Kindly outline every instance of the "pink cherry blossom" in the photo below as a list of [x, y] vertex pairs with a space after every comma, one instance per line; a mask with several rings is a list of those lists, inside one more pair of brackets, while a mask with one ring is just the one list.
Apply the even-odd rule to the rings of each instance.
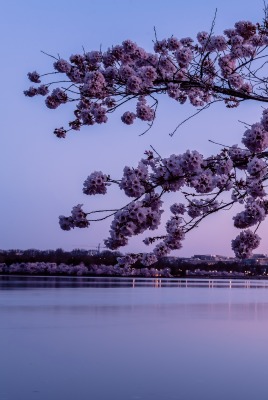
[[[71, 55], [68, 61], [63, 58], [56, 58], [52, 73], [56, 80], [51, 81], [51, 73], [40, 74], [35, 71], [27, 73], [33, 85], [23, 93], [28, 97], [43, 96], [48, 109], [55, 109], [67, 103], [74, 108], [74, 116], [68, 123], [69, 129], [62, 127], [53, 130], [57, 138], [65, 138], [70, 130], [79, 131], [81, 127], [106, 123], [110, 114], [121, 110], [121, 121], [126, 125], [131, 125], [139, 119], [151, 130], [159, 110], [158, 105], [164, 95], [182, 105], [186, 102], [197, 109], [196, 114], [216, 102], [221, 102], [228, 108], [236, 108], [242, 102], [251, 101], [267, 103], [267, 76], [266, 69], [268, 53], [267, 12], [264, 21], [256, 24], [249, 21], [237, 21], [233, 28], [225, 29], [223, 34], [214, 33], [214, 29], [198, 32], [196, 41], [189, 37], [180, 38], [172, 37], [155, 39], [153, 49], [148, 51], [129, 39], [104, 50], [92, 50], [86, 53]], [[266, 189], [268, 176], [268, 108], [264, 108], [259, 122], [248, 121], [240, 144], [222, 145], [219, 153], [206, 157], [196, 150], [190, 150], [180, 153], [174, 147], [173, 154], [167, 155], [151, 150], [145, 152], [145, 157], [138, 162], [137, 167], [125, 166], [121, 178], [112, 178], [98, 170], [92, 173], [85, 179], [83, 193], [89, 195], [106, 194], [108, 185], [116, 185], [127, 197], [126, 204], [115, 210], [103, 210], [105, 217], [100, 210], [86, 212], [80, 203], [74, 206], [69, 217], [59, 216], [60, 227], [64, 230], [87, 227], [101, 215], [100, 219], [112, 218], [109, 235], [105, 242], [106, 247], [114, 250], [127, 245], [133, 236], [154, 231], [154, 235], [142, 240], [147, 245], [154, 245], [152, 252], [144, 255], [128, 255], [118, 260], [119, 268], [127, 272], [134, 263], [141, 262], [145, 265], [144, 274], [150, 276], [149, 267], [160, 257], [167, 256], [171, 251], [180, 249], [187, 234], [198, 226], [202, 220], [222, 210], [229, 210], [235, 204], [242, 209], [233, 217], [234, 227], [244, 230], [231, 243], [237, 258], [247, 258], [260, 242], [258, 235], [246, 228], [254, 226], [258, 228], [268, 214], [268, 205]], [[163, 201], [172, 193], [179, 198], [167, 211], [163, 206]], [[133, 106], [125, 109], [126, 103]], [[80, 269], [77, 274], [85, 273]]]

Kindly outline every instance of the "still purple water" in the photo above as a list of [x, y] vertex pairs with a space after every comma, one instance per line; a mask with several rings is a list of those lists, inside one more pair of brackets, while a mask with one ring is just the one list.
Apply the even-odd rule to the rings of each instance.
[[0, 277], [0, 400], [202, 400], [268, 400], [267, 374], [268, 366], [268, 281], [212, 281], [148, 279], [76, 278], [52, 278]]

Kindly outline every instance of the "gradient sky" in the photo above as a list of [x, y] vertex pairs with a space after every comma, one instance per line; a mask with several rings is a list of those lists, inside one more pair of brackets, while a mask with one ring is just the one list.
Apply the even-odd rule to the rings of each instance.
[[[45, 107], [42, 98], [29, 99], [22, 94], [30, 85], [26, 73], [35, 70], [41, 73], [52, 71], [52, 59], [44, 55], [41, 50], [67, 59], [71, 54], [82, 52], [82, 46], [88, 51], [101, 49], [120, 43], [126, 39], [131, 39], [147, 50], [152, 50], [155, 25], [159, 39], [175, 36], [179, 38], [188, 36], [195, 37], [198, 31], [209, 30], [216, 8], [218, 13], [214, 33], [219, 34], [226, 28], [231, 28], [237, 20], [261, 21], [263, 5], [261, 0], [254, 2], [247, 0], [191, 0], [187, 1], [171, 0], [162, 1], [154, 0], [77, 0], [73, 2], [66, 0], [29, 1], [10, 0], [1, 4], [1, 17], [0, 32], [2, 39], [2, 80], [1, 133], [0, 144], [2, 165], [0, 170], [1, 188], [1, 202], [0, 249], [19, 248], [55, 249], [60, 247], [66, 250], [75, 248], [94, 249], [108, 236], [110, 221], [91, 225], [89, 229], [77, 229], [70, 232], [61, 231], [58, 224], [58, 215], [69, 215], [72, 207], [82, 202], [86, 211], [104, 208], [113, 208], [123, 205], [125, 198], [118, 189], [112, 189], [110, 196], [90, 197], [82, 194], [83, 182], [90, 172], [101, 170], [115, 178], [120, 178], [124, 165], [135, 166], [145, 151], [152, 145], [165, 157], [173, 153], [180, 153], [188, 149], [196, 149], [208, 155], [218, 151], [218, 147], [208, 142], [208, 139], [231, 145], [239, 142], [245, 128], [238, 120], [254, 123], [260, 119], [262, 104], [246, 103], [234, 110], [227, 110], [222, 103], [213, 107], [183, 125], [174, 137], [170, 138], [168, 134], [176, 125], [194, 112], [191, 106], [181, 106], [171, 99], [162, 98], [154, 128], [143, 136], [139, 136], [146, 126], [140, 122], [128, 127], [120, 122], [121, 112], [111, 116], [107, 124], [83, 128], [80, 132], [72, 133], [64, 140], [57, 139], [52, 132], [55, 127], [66, 126], [72, 117], [67, 105], [52, 111]], [[233, 211], [212, 216], [185, 240], [183, 249], [174, 255], [187, 256], [206, 253], [232, 255], [230, 241], [239, 233], [232, 225]], [[133, 238], [125, 251], [148, 251], [139, 238]], [[265, 222], [259, 231], [263, 239], [258, 252], [268, 252], [266, 236], [267, 228]], [[171, 204], [179, 200], [178, 194], [171, 194], [166, 203]]]

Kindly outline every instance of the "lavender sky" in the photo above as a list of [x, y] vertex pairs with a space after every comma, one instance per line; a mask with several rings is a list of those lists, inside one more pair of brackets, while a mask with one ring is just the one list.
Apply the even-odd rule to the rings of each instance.
[[[196, 36], [198, 31], [209, 30], [217, 7], [217, 18], [214, 32], [220, 34], [226, 28], [231, 28], [237, 20], [261, 21], [263, 5], [261, 0], [254, 2], [247, 0], [191, 0], [187, 1], [173, 0], [160, 1], [156, 0], [77, 0], [73, 2], [66, 0], [29, 1], [10, 0], [1, 4], [2, 66], [1, 145], [1, 206], [0, 249], [27, 248], [51, 249], [62, 248], [69, 251], [74, 248], [95, 249], [108, 235], [110, 221], [91, 225], [89, 229], [77, 229], [67, 233], [59, 229], [58, 215], [69, 215], [72, 207], [79, 203], [83, 203], [85, 211], [122, 206], [126, 199], [118, 189], [112, 189], [109, 196], [88, 197], [82, 193], [83, 182], [90, 172], [101, 170], [115, 178], [120, 178], [125, 165], [134, 166], [152, 144], [164, 157], [174, 153], [179, 153], [189, 149], [195, 149], [208, 155], [219, 150], [218, 146], [208, 143], [209, 139], [229, 145], [239, 143], [245, 127], [238, 120], [254, 123], [258, 121], [262, 113], [261, 105], [248, 102], [233, 110], [226, 109], [223, 104], [216, 105], [183, 125], [172, 139], [168, 135], [179, 123], [195, 111], [192, 106], [181, 106], [171, 99], [162, 99], [154, 127], [145, 136], [138, 136], [145, 129], [145, 124], [137, 123], [130, 127], [123, 125], [120, 120], [121, 112], [111, 115], [107, 124], [84, 128], [79, 132], [72, 133], [64, 140], [57, 139], [52, 133], [55, 127], [66, 126], [71, 118], [70, 108], [64, 106], [56, 110], [46, 109], [42, 98], [31, 99], [24, 97], [23, 91], [30, 86], [26, 73], [35, 70], [41, 73], [52, 71], [52, 59], [44, 55], [41, 50], [67, 59], [71, 54], [82, 52], [82, 46], [87, 51], [105, 49], [126, 39], [131, 39], [147, 50], [152, 50], [155, 25], [158, 38]], [[240, 232], [231, 225], [235, 210], [212, 216], [185, 240], [183, 249], [174, 255], [187, 256], [206, 253], [232, 255], [230, 241]], [[134, 238], [123, 251], [148, 251], [139, 238]], [[268, 252], [267, 241], [265, 237], [268, 225], [264, 223], [258, 232], [263, 238], [258, 252]], [[167, 205], [179, 200], [177, 193], [167, 196]]]

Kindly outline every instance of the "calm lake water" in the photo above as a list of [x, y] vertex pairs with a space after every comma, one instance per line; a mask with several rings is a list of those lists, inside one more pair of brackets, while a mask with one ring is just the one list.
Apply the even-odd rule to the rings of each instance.
[[63, 278], [5, 277], [0, 278], [0, 400], [210, 400], [268, 400], [268, 281], [186, 280], [114, 278]]

